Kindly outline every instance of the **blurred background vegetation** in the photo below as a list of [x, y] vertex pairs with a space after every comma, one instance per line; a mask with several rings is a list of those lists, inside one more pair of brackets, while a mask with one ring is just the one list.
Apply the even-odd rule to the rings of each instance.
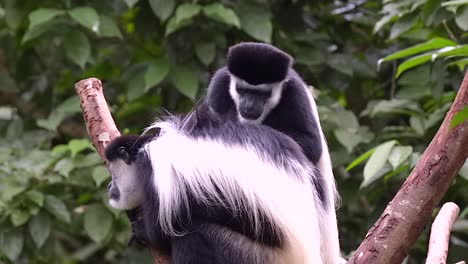
[[[343, 200], [338, 212], [343, 254], [349, 254], [355, 249], [401, 184], [436, 132], [460, 85], [468, 58], [467, 34], [468, 26], [468, 1], [414, 0], [377, 1], [373, 0], [334, 1], [278, 0], [201, 1], [165, 0], [106, 0], [96, 1], [74, 0], [0, 0], [0, 263], [151, 263], [147, 250], [126, 249], [130, 231], [126, 215], [109, 208], [105, 188], [110, 176], [88, 140], [74, 84], [82, 78], [97, 77], [103, 81], [106, 97], [120, 130], [125, 133], [138, 133], [166, 109], [172, 112], [185, 113], [205, 91], [211, 74], [225, 63], [226, 48], [241, 41], [259, 41], [271, 43], [295, 56], [295, 67], [306, 81], [316, 88], [322, 123], [331, 148], [336, 178]], [[458, 202], [462, 211], [451, 240], [450, 261], [467, 259], [468, 245], [468, 168], [466, 164], [443, 200]], [[408, 263], [421, 263], [426, 255], [429, 224], [409, 255]]]

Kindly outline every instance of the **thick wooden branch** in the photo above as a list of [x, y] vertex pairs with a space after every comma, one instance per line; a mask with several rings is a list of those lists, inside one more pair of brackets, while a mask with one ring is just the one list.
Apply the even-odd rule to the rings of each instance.
[[463, 123], [450, 130], [450, 124], [455, 114], [468, 104], [468, 73], [467, 73], [455, 99], [440, 128], [408, 178], [371, 229], [353, 256], [349, 259], [348, 263], [379, 264], [402, 263], [423, 229], [430, 219], [432, 211], [442, 198], [468, 156], [468, 122]]
[[[75, 89], [81, 100], [81, 106], [88, 133], [96, 149], [103, 161], [107, 164], [104, 153], [106, 145], [113, 139], [121, 135], [115, 124], [108, 107], [104, 96], [101, 81], [95, 78], [90, 78], [82, 80], [75, 84]], [[162, 255], [155, 249], [149, 249], [153, 259], [153, 263], [158, 264], [168, 264], [169, 262], [167, 257]]]
[[426, 260], [426, 264], [437, 264], [446, 263], [448, 252], [450, 233], [453, 225], [455, 221], [458, 216], [460, 209], [455, 203], [449, 202], [450, 203], [445, 203], [439, 212], [434, 221], [431, 228], [431, 232], [429, 242], [428, 254]]

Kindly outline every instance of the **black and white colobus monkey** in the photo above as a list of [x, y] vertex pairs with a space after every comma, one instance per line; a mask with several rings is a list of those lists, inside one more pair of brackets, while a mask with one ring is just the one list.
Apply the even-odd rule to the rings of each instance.
[[[160, 128], [160, 133], [158, 137], [130, 138], [119, 138], [108, 147], [106, 152], [113, 178], [111, 189], [111, 206], [127, 210], [143, 205], [145, 239], [152, 245], [172, 255], [173, 264], [189, 263], [338, 263], [340, 259], [334, 207], [334, 184], [328, 152], [319, 124], [315, 103], [300, 79], [290, 68], [290, 58], [286, 61], [287, 77], [268, 79], [270, 75], [280, 75], [275, 65], [276, 49], [258, 49], [258, 53], [266, 50], [270, 55], [264, 55], [263, 64], [274, 69], [269, 71], [260, 69], [254, 75], [244, 74], [240, 71], [227, 72], [229, 93], [219, 93], [213, 96], [218, 78], [225, 80], [218, 72], [212, 81], [206, 101], [184, 119], [173, 118], [168, 121], [156, 123], [149, 128]], [[290, 109], [293, 115], [301, 114], [302, 110], [308, 113], [302, 124], [284, 119]], [[215, 98], [229, 106], [224, 112], [213, 106]], [[263, 98], [260, 110], [250, 110], [259, 97]], [[249, 80], [253, 76], [262, 76], [264, 83]], [[312, 135], [313, 145], [305, 144], [308, 134]], [[293, 85], [295, 78], [300, 81], [298, 85]], [[240, 64], [240, 69], [248, 66]]]
[[269, 127], [229, 121], [217, 122], [218, 118], [207, 118], [210, 113], [199, 108], [185, 120], [174, 118], [168, 121], [155, 123], [152, 128], [160, 128], [159, 136], [139, 138], [134, 136], [124, 136], [116, 139], [106, 148], [106, 155], [113, 178], [110, 188], [110, 203], [113, 207], [126, 210], [142, 206], [146, 242], [171, 256], [171, 264], [239, 264], [336, 263], [321, 252], [320, 216], [326, 213], [314, 188], [314, 180], [318, 175], [298, 144], [284, 134]]
[[286, 53], [270, 45], [262, 43], [241, 43], [230, 48], [228, 53], [227, 66], [220, 69], [213, 76], [209, 86], [206, 101], [211, 110], [227, 119], [237, 120], [242, 123], [261, 124], [271, 127], [286, 134], [299, 144], [307, 157], [317, 168], [321, 176], [316, 178], [315, 187], [327, 212], [319, 222], [325, 239], [321, 246], [334, 250], [323, 250], [334, 255], [339, 255], [339, 246], [335, 207], [338, 198], [328, 148], [319, 121], [319, 117], [315, 101], [307, 86], [292, 67], [293, 59]]

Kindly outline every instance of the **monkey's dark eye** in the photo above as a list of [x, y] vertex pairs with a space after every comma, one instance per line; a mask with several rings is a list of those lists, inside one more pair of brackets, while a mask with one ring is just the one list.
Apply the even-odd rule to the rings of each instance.
[[130, 160], [130, 154], [128, 153], [126, 148], [122, 146], [118, 148], [118, 152], [122, 160], [124, 160], [128, 165], [131, 161]]
[[118, 153], [123, 156], [127, 156], [128, 154], [125, 147], [119, 147], [118, 149]]

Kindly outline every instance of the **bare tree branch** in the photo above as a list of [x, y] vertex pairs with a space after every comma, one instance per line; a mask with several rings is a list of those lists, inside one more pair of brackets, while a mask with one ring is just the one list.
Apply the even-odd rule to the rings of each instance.
[[468, 104], [468, 73], [467, 73], [455, 99], [440, 128], [408, 178], [380, 217], [368, 233], [366, 237], [352, 257], [349, 259], [348, 263], [379, 264], [402, 263], [423, 229], [426, 223], [430, 220], [432, 211], [442, 198], [468, 156], [468, 122], [463, 123], [452, 129], [450, 127], [453, 116]]
[[[104, 96], [101, 81], [95, 78], [90, 78], [82, 80], [75, 84], [75, 89], [81, 100], [81, 106], [88, 133], [96, 149], [103, 161], [107, 164], [104, 153], [106, 145], [113, 139], [121, 135], [115, 124], [108, 107]], [[149, 248], [150, 252], [153, 258], [153, 263], [158, 264], [168, 264], [169, 262], [168, 258], [159, 253], [155, 248]]]
[[450, 202], [444, 204], [435, 219], [432, 225], [427, 258], [426, 260], [426, 264], [441, 264], [446, 263], [448, 252], [449, 241], [451, 229], [460, 211], [459, 207], [454, 203]]

